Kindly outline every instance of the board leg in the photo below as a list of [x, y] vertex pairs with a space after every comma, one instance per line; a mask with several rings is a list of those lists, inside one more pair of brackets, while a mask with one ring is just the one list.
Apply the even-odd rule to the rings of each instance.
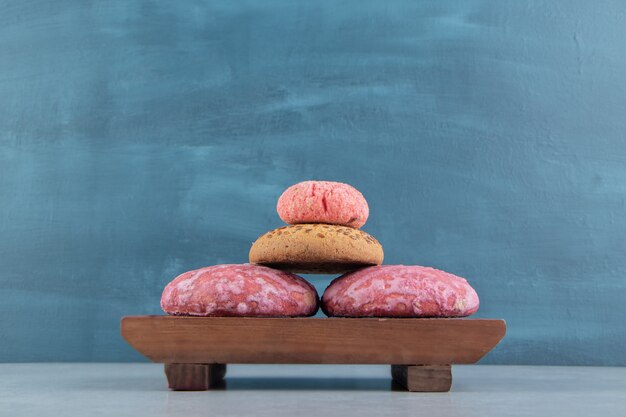
[[391, 365], [391, 371], [393, 380], [408, 391], [415, 392], [446, 392], [450, 390], [452, 381], [451, 369], [451, 365]]
[[168, 383], [169, 388], [173, 390], [194, 391], [198, 391], [207, 390], [215, 387], [221, 383], [226, 373], [226, 364], [181, 364], [175, 363], [173, 364], [165, 364], [164, 368]]

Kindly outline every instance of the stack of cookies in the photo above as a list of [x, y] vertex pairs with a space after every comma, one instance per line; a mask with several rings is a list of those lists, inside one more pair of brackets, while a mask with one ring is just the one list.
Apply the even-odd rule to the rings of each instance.
[[183, 273], [166, 286], [161, 301], [162, 309], [169, 314], [203, 316], [250, 316], [293, 317], [315, 315], [320, 305], [320, 300], [313, 286], [295, 273], [345, 273], [330, 283], [322, 296], [321, 307], [325, 315], [340, 317], [458, 317], [472, 315], [479, 307], [478, 295], [465, 279], [446, 272], [422, 266], [382, 265], [384, 255], [382, 246], [375, 238], [359, 229], [366, 223], [369, 213], [367, 201], [359, 191], [347, 184], [324, 181], [305, 181], [289, 187], [279, 198], [277, 208], [280, 218], [289, 225], [265, 233], [254, 242], [249, 253], [250, 264], [228, 265], [217, 265]]
[[369, 266], [382, 264], [384, 256], [383, 248], [375, 238], [359, 229], [365, 224], [369, 215], [369, 207], [363, 195], [350, 185], [335, 182], [321, 181], [305, 181], [289, 187], [279, 198], [277, 208], [280, 218], [289, 225], [272, 230], [261, 236], [253, 244], [249, 254], [249, 262], [297, 273], [341, 273]]

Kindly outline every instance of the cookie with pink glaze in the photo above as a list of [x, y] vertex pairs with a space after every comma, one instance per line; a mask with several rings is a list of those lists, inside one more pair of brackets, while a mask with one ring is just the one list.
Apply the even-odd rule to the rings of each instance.
[[422, 266], [384, 265], [369, 267], [345, 274], [331, 282], [322, 297], [322, 310], [329, 316], [352, 317], [459, 317], [468, 316], [476, 312], [479, 306], [478, 295], [465, 279], [443, 271]]
[[277, 204], [277, 211], [281, 219], [287, 224], [320, 223], [340, 225], [356, 228], [362, 227], [366, 222], [369, 215], [369, 208], [367, 202], [361, 193], [353, 187], [344, 183], [325, 181], [304, 181], [287, 188], [280, 197]]
[[165, 287], [161, 300], [161, 307], [167, 314], [197, 316], [249, 316], [282, 317], [311, 316], [318, 310], [319, 300], [317, 293], [313, 286], [302, 278], [293, 274], [258, 265], [242, 264], [212, 266], [186, 272], [177, 277]]

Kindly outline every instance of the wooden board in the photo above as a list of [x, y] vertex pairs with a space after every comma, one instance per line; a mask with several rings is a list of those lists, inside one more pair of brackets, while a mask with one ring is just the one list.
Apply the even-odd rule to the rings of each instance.
[[467, 364], [477, 362], [501, 340], [507, 330], [504, 320], [480, 319], [390, 319], [362, 318], [259, 318], [148, 316], [131, 316], [122, 318], [121, 327], [122, 335], [134, 348], [154, 362], [167, 363], [224, 364], [238, 363], [291, 364], [360, 364], [427, 365]]

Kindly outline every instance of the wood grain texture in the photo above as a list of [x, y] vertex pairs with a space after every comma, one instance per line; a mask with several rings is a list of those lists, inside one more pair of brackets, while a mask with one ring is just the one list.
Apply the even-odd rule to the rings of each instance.
[[154, 362], [169, 363], [276, 363], [311, 364], [466, 364], [475, 363], [495, 346], [505, 334], [507, 324], [502, 320], [478, 319], [431, 319], [269, 318], [195, 317], [156, 316], [131, 316], [122, 318], [121, 327], [122, 335], [134, 348]]
[[392, 377], [395, 382], [409, 391], [414, 392], [446, 392], [450, 390], [452, 382], [451, 365], [392, 365], [391, 370]]
[[221, 383], [226, 373], [226, 364], [191, 364], [169, 363], [164, 365], [164, 369], [168, 382], [168, 387], [173, 390], [181, 390], [192, 391], [207, 390]]

